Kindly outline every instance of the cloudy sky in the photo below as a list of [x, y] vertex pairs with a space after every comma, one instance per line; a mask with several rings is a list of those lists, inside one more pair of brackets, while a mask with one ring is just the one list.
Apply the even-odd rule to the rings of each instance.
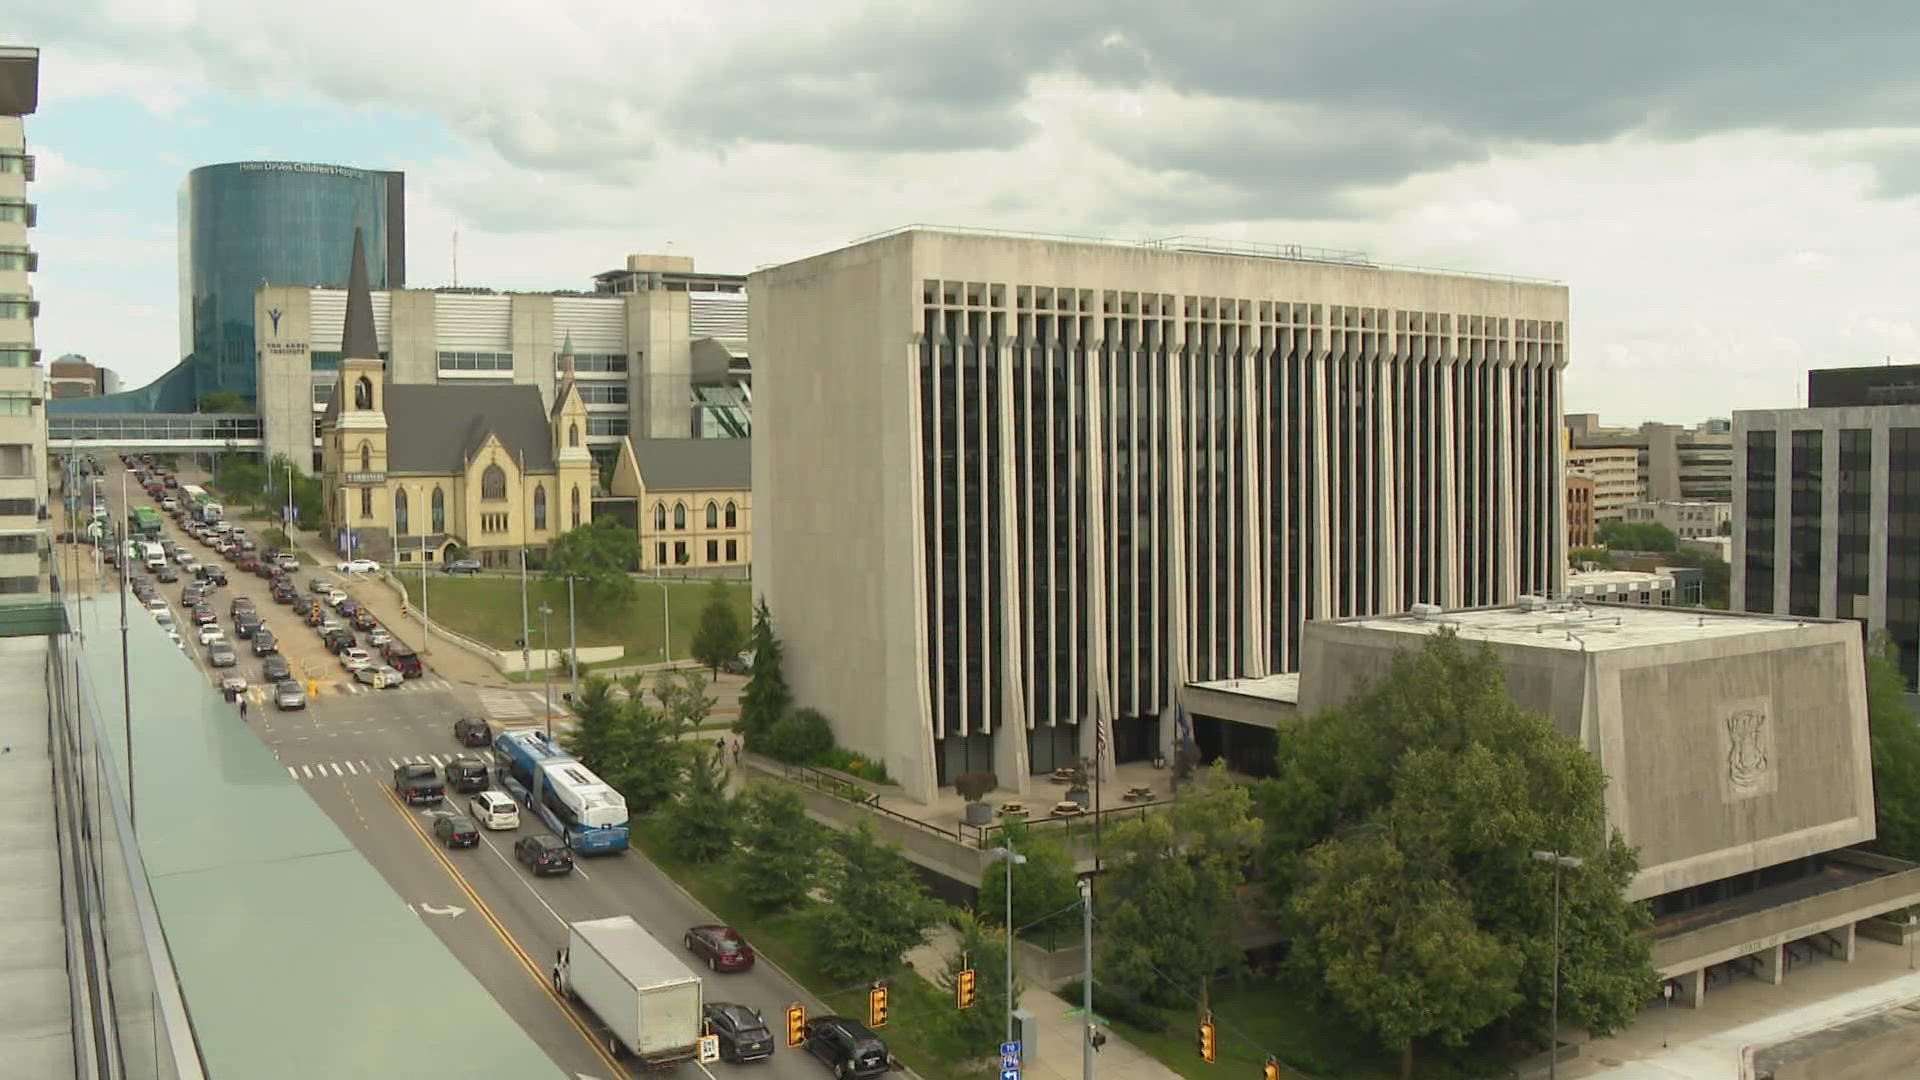
[[1920, 77], [1920, 6], [1868, 0], [1835, 9], [1795, 2], [1550, 4], [1495, 0], [1410, 4], [1355, 0], [1226, 0], [1194, 7], [1141, 0], [691, 3], [362, 0], [0, 0], [0, 27], [43, 50], [41, 108], [27, 129], [39, 161], [41, 344], [50, 356], [77, 350], [143, 384], [177, 360], [176, 190], [200, 163], [262, 158], [322, 161], [407, 172], [410, 285], [448, 282], [457, 227], [461, 282], [508, 288], [580, 287], [631, 252], [673, 250], [712, 270], [745, 272], [912, 221], [1138, 239], [1183, 234], [1360, 249], [1383, 261], [1548, 277], [1569, 283], [1574, 313], [1568, 407], [1617, 421], [1676, 420], [1798, 403], [1807, 367], [1920, 361]]

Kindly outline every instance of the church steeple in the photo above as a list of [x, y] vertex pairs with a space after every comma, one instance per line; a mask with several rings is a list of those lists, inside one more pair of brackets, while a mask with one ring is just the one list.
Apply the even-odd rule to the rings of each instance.
[[364, 247], [362, 230], [357, 225], [354, 233], [342, 338], [342, 360], [360, 359], [377, 361], [380, 357], [375, 327]]

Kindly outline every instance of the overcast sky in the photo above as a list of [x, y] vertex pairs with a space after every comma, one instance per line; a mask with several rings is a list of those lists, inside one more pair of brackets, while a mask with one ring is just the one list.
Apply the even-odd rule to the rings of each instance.
[[1378, 260], [1555, 278], [1570, 285], [1573, 311], [1567, 407], [1616, 421], [1682, 420], [1799, 403], [1807, 367], [1920, 361], [1920, 78], [1920, 7], [1909, 2], [1697, 4], [1228, 0], [1193, 6], [1118, 0], [718, 3], [331, 0], [0, 0], [0, 27], [42, 51], [40, 111], [27, 125], [38, 160], [40, 343], [48, 356], [80, 351], [139, 386], [177, 361], [176, 190], [192, 166], [247, 158], [312, 160], [407, 172], [409, 284], [447, 283], [457, 226], [461, 283], [510, 288], [579, 288], [630, 252], [673, 250], [708, 270], [746, 272], [908, 222], [972, 225], [1136, 239], [1185, 234], [1364, 250]]

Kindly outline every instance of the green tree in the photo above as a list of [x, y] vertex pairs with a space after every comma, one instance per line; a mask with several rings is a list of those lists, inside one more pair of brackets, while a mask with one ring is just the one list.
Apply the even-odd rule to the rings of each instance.
[[927, 930], [940, 920], [945, 907], [930, 897], [912, 866], [893, 847], [877, 838], [868, 823], [862, 822], [837, 837], [836, 858], [827, 869], [823, 885], [826, 902], [814, 911], [822, 969], [831, 978], [846, 982], [882, 977], [897, 968], [906, 950], [923, 943]]
[[[1080, 923], [1077, 913], [1079, 898], [1074, 862], [1068, 851], [1059, 843], [1021, 824], [1007, 827], [1004, 843], [1027, 858], [1025, 863], [1013, 865], [1013, 920], [1016, 930], [1023, 933], [1046, 927], [1067, 927], [1077, 932]], [[998, 925], [1006, 919], [1006, 867], [997, 859], [982, 872], [976, 909], [981, 917]]]
[[735, 807], [726, 790], [726, 769], [717, 748], [694, 748], [687, 752], [686, 786], [678, 801], [670, 804], [667, 811], [667, 838], [669, 846], [680, 858], [692, 862], [715, 862], [726, 856], [733, 848], [736, 825]]
[[562, 582], [569, 577], [577, 579], [583, 607], [600, 615], [619, 611], [632, 602], [638, 588], [627, 572], [634, 559], [638, 542], [636, 533], [611, 517], [603, 517], [565, 532], [555, 539], [546, 557], [546, 577]]
[[1905, 699], [1905, 682], [1897, 663], [1897, 648], [1883, 631], [1867, 643], [1865, 673], [1876, 812], [1876, 846], [1887, 854], [1910, 860], [1920, 856], [1920, 720], [1908, 709]]
[[1656, 522], [1630, 522], [1610, 520], [1598, 524], [1596, 528], [1596, 541], [1610, 549], [1635, 551], [1668, 552], [1676, 550], [1677, 538], [1669, 528]]
[[1695, 549], [1682, 548], [1673, 552], [1666, 562], [1675, 567], [1689, 567], [1701, 570], [1701, 604], [1705, 607], [1724, 610], [1729, 606], [1730, 576], [1729, 564], [1712, 553]]
[[[1626, 1023], [1657, 986], [1648, 961], [1648, 909], [1622, 899], [1638, 862], [1604, 817], [1605, 776], [1593, 755], [1511, 700], [1499, 659], [1483, 644], [1471, 649], [1445, 632], [1417, 652], [1398, 655], [1386, 674], [1344, 704], [1310, 719], [1280, 744], [1275, 779], [1262, 786], [1267, 870], [1286, 902], [1281, 923], [1293, 945], [1288, 967], [1324, 1004], [1376, 1034], [1408, 1063], [1422, 1040], [1452, 1045], [1494, 1025], [1535, 1039], [1546, 1027], [1546, 1003], [1551, 1000], [1553, 872], [1529, 853], [1548, 849], [1582, 856], [1585, 865], [1562, 873], [1562, 1016], [1599, 1034]], [[1437, 956], [1434, 942], [1458, 939], [1459, 957]]]
[[1168, 811], [1137, 818], [1110, 827], [1106, 844], [1106, 866], [1095, 911], [1103, 911], [1107, 934], [1101, 978], [1139, 999], [1166, 1005], [1205, 997], [1215, 971], [1236, 965], [1240, 953], [1232, 937], [1238, 921], [1237, 890], [1245, 881], [1245, 869], [1260, 842], [1261, 824], [1253, 817], [1250, 790], [1229, 780], [1222, 763], [1203, 772]]
[[829, 721], [817, 710], [806, 706], [791, 710], [777, 721], [755, 748], [778, 760], [794, 764], [812, 764], [833, 749], [835, 742]]
[[771, 913], [791, 909], [802, 903], [817, 881], [820, 856], [827, 839], [823, 827], [806, 816], [804, 803], [799, 794], [782, 784], [768, 783], [751, 785], [738, 801], [741, 849], [733, 864], [734, 879], [743, 897], [758, 911]]
[[773, 630], [771, 615], [763, 597], [755, 611], [751, 639], [753, 654], [752, 671], [741, 695], [739, 719], [735, 730], [745, 734], [750, 745], [764, 739], [773, 726], [787, 711], [792, 702], [792, 695], [784, 679], [782, 648]]
[[1611, 567], [1611, 553], [1605, 548], [1594, 547], [1590, 548], [1574, 548], [1569, 553], [1569, 563], [1576, 566], [1587, 563], [1593, 563], [1603, 567]]
[[673, 669], [660, 673], [654, 684], [654, 694], [663, 715], [672, 725], [677, 737], [706, 723], [717, 700], [707, 693], [709, 682], [699, 669]]
[[572, 706], [576, 715], [575, 729], [561, 736], [563, 744], [607, 783], [622, 792], [631, 813], [639, 815], [667, 804], [681, 789], [688, 748], [679, 741], [676, 721], [649, 707], [639, 695], [615, 697], [605, 678], [592, 675]]
[[731, 591], [723, 580], [715, 579], [708, 585], [707, 596], [691, 646], [692, 657], [717, 674], [721, 667], [735, 658], [741, 651], [744, 635], [731, 600]]
[[[989, 1057], [1004, 1037], [1008, 996], [1006, 978], [1006, 938], [976, 914], [962, 910], [954, 912], [952, 919], [958, 936], [957, 949], [949, 953], [944, 968], [934, 974], [933, 983], [945, 992], [946, 1006], [937, 1013], [956, 1043], [967, 1048], [967, 1057]], [[957, 1009], [956, 986], [959, 973], [969, 967], [975, 972], [975, 1004], [970, 1010]], [[1014, 999], [1017, 1003], [1022, 982], [1016, 977], [1014, 984]]]
[[252, 407], [246, 399], [235, 393], [226, 391], [215, 391], [202, 396], [198, 401], [197, 411], [203, 413], [244, 414], [252, 411]]
[[612, 684], [605, 676], [589, 675], [569, 705], [576, 718], [572, 730], [561, 733], [560, 740], [568, 750], [593, 769], [612, 763], [621, 736], [623, 704], [612, 692]]

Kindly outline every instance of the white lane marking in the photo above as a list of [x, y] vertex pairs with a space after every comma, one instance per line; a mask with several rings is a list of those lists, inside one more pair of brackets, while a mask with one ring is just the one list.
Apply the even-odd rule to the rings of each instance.
[[389, 768], [397, 769], [399, 766], [399, 762], [390, 757], [388, 761]]
[[517, 862], [506, 857], [483, 831], [481, 840], [491, 853], [511, 870], [515, 878], [557, 922], [564, 927], [568, 923], [547, 902], [537, 889], [519, 872]]
[[302, 765], [301, 768], [304, 778], [310, 780], [313, 778], [310, 766]]
[[349, 775], [359, 775], [358, 770], [352, 760], [345, 763], [347, 771]]
[[362, 771], [370, 775], [373, 771], [372, 767], [364, 760], [360, 760], [359, 766]]
[[332, 763], [331, 766], [336, 777], [344, 776], [344, 774], [339, 763]]
[[297, 780], [301, 779], [296, 768], [292, 766], [288, 766], [287, 769], [291, 778]]

